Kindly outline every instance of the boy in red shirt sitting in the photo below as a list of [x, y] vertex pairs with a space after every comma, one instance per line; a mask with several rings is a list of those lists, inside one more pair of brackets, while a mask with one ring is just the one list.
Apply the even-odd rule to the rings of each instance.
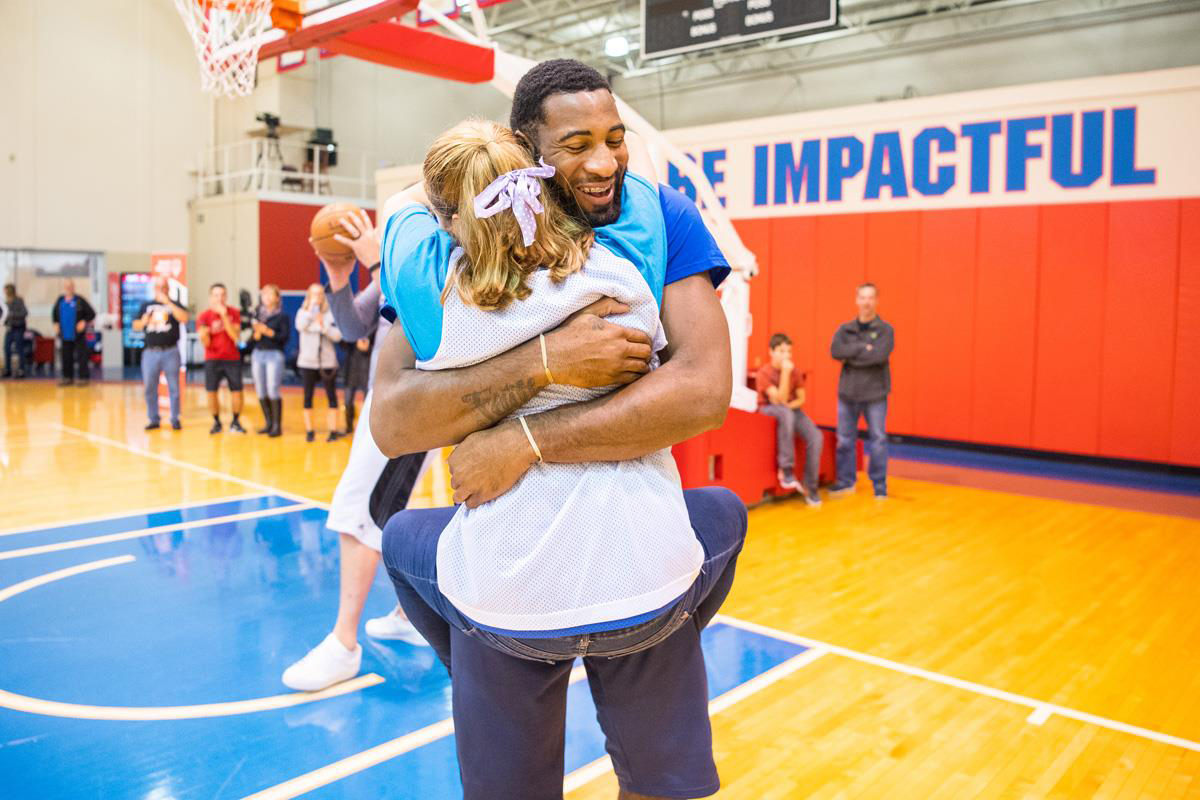
[[[785, 333], [775, 333], [769, 341], [770, 362], [759, 368], [756, 378], [756, 386], [759, 396], [759, 412], [774, 417], [777, 422], [777, 462], [780, 485], [787, 489], [800, 489], [809, 505], [819, 506], [818, 473], [823, 443], [822, 433], [804, 412], [806, 373], [797, 371], [791, 359], [792, 342]], [[795, 459], [794, 437], [798, 433], [806, 442], [806, 460], [803, 484], [798, 482], [794, 473]]]

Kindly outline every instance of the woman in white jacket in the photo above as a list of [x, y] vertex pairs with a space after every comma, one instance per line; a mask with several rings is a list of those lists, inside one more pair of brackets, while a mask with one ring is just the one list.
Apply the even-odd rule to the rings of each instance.
[[336, 379], [338, 368], [335, 344], [343, 338], [335, 323], [321, 284], [313, 283], [308, 288], [305, 300], [295, 319], [295, 326], [299, 333], [299, 352], [297, 363], [304, 384], [304, 399], [303, 414], [306, 431], [306, 441], [312, 442], [315, 436], [313, 428], [312, 411], [314, 389], [318, 380], [322, 383], [328, 402], [328, 414], [327, 419], [329, 431], [327, 441], [332, 442], [339, 438], [341, 434], [337, 431], [338, 401], [336, 390]]

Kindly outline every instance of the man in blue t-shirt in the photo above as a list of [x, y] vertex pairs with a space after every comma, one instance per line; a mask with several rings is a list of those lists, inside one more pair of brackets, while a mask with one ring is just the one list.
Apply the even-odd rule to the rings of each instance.
[[[702, 797], [720, 788], [712, 755], [705, 672], [699, 634], [727, 596], [746, 529], [745, 507], [723, 488], [684, 492], [694, 529], [705, 550], [705, 564], [695, 585], [659, 618], [618, 631], [534, 639], [497, 636], [450, 624], [436, 588], [436, 541], [455, 509], [406, 512], [384, 528], [384, 558], [405, 611], [452, 673], [457, 745], [465, 800], [562, 797], [565, 692], [574, 657], [582, 655], [623, 796]], [[727, 325], [713, 287], [729, 272], [727, 263], [692, 203], [675, 190], [659, 187], [662, 224], [657, 237], [644, 213], [627, 209], [625, 128], [606, 80], [594, 70], [576, 61], [558, 60], [536, 65], [516, 86], [510, 123], [534, 153], [556, 168], [555, 189], [566, 208], [576, 209], [608, 247], [623, 255], [666, 239], [655, 272], [646, 276], [659, 303], [668, 343], [659, 368], [648, 374], [632, 331], [604, 320], [619, 304], [605, 297], [545, 336], [546, 357], [557, 381], [585, 388], [628, 384], [599, 399], [525, 417], [545, 462], [621, 461], [647, 455], [721, 425], [727, 411], [732, 379]], [[389, 456], [457, 445], [450, 462], [455, 501], [475, 507], [509, 491], [534, 463], [522, 426], [504, 420], [550, 381], [538, 338], [472, 367], [440, 371], [416, 371], [414, 349], [430, 338], [428, 332], [394, 328], [380, 348], [370, 425], [378, 446]], [[389, 253], [386, 226], [383, 258], [386, 283], [390, 259], [438, 259], [447, 243], [435, 230], [415, 249]], [[405, 294], [427, 288], [407, 284], [383, 288], [399, 306]]]
[[60, 387], [75, 384], [75, 374], [77, 366], [79, 371], [78, 386], [87, 386], [89, 375], [88, 358], [89, 352], [86, 340], [86, 329], [88, 324], [94, 320], [95, 312], [86, 299], [75, 294], [74, 280], [68, 279], [64, 281], [64, 291], [56, 300], [52, 309], [52, 318], [60, 343], [62, 377], [59, 382]]

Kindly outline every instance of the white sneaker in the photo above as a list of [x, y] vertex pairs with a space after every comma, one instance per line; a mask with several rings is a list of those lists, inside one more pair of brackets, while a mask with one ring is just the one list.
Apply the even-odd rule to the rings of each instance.
[[388, 614], [380, 617], [367, 620], [364, 627], [367, 634], [373, 638], [387, 640], [400, 640], [417, 646], [429, 646], [426, 641], [408, 619], [401, 608], [397, 606]]
[[298, 661], [286, 669], [282, 676], [282, 682], [291, 689], [302, 691], [318, 691], [356, 676], [360, 670], [362, 654], [362, 647], [356, 644], [354, 651], [347, 650], [332, 632], [319, 644]]

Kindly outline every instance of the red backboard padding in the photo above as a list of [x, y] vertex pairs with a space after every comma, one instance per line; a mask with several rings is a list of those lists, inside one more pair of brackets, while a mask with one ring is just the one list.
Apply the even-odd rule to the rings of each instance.
[[388, 22], [371, 25], [325, 41], [322, 46], [335, 52], [379, 64], [441, 78], [470, 83], [480, 83], [492, 80], [494, 68], [494, 51], [490, 48], [474, 45], [413, 28]]

